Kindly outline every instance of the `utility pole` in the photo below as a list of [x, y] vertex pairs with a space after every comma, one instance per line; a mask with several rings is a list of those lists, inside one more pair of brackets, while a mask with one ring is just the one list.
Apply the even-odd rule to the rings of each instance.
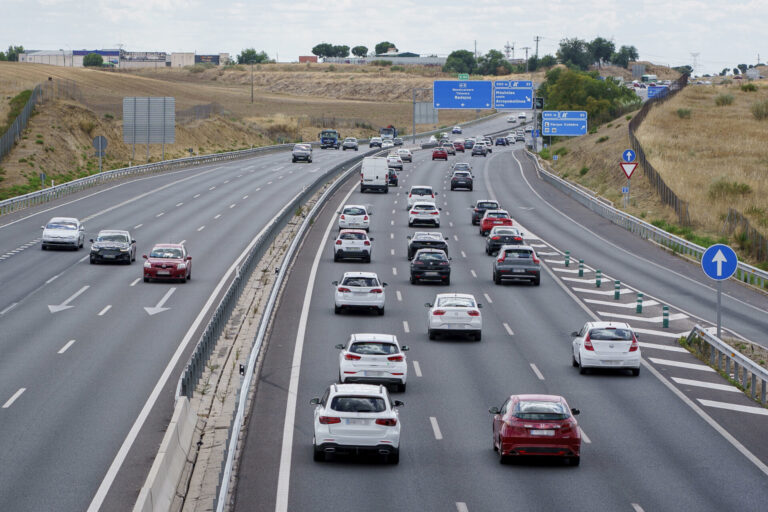
[[253, 60], [251, 60], [251, 104], [253, 104], [254, 96], [254, 85], [253, 66]]
[[478, 41], [474, 40], [474, 56], [476, 60], [477, 58], [477, 42]]
[[525, 50], [525, 72], [528, 73], [528, 50], [532, 49], [530, 48], [532, 47], [523, 47], [523, 50]]
[[537, 36], [534, 38], [536, 46], [535, 49], [535, 55], [538, 62], [539, 50], [538, 52], [539, 42], [541, 38], [540, 36]]
[[504, 47], [506, 57], [509, 61], [510, 57], [510, 50], [511, 52], [511, 58], [514, 59], [514, 41], [511, 46], [507, 40], [507, 44]]
[[695, 71], [698, 67], [698, 58], [700, 54], [700, 52], [691, 52], [690, 55], [692, 56], [693, 60], [692, 72], [691, 75], [693, 76], [695, 72]]

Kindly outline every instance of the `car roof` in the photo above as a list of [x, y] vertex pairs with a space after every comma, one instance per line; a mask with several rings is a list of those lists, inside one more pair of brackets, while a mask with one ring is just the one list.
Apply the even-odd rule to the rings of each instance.
[[441, 298], [470, 298], [474, 300], [475, 300], [475, 298], [473, 294], [458, 293], [439, 293], [436, 295], [436, 299]]
[[80, 222], [77, 218], [67, 217], [54, 217], [49, 220], [49, 224], [51, 222], [61, 222], [65, 221], [70, 222]]
[[431, 231], [429, 232], [422, 231], [418, 231], [414, 233], [411, 239], [422, 238], [427, 238], [434, 239], [438, 238], [442, 241], [444, 239], [443, 234], [440, 232]]
[[399, 345], [396, 335], [387, 334], [371, 333], [354, 333], [350, 335], [350, 341], [354, 342], [357, 341], [374, 341], [389, 342], [394, 343]]
[[122, 234], [129, 235], [129, 232], [126, 230], [100, 230], [97, 236], [104, 234]]
[[386, 387], [382, 385], [362, 384], [348, 384], [332, 384], [330, 387], [330, 396], [345, 394], [368, 395], [383, 397], [387, 397]]
[[165, 243], [159, 243], [153, 245], [153, 248], [183, 248], [184, 246], [183, 244]]
[[558, 395], [538, 394], [519, 394], [515, 395], [511, 395], [510, 398], [515, 399], [515, 398], [522, 401], [540, 401], [561, 402], [565, 402], [564, 397]]
[[498, 204], [500, 203], [497, 200], [493, 199], [480, 199], [476, 201], [476, 204], [482, 202], [492, 202]]
[[368, 233], [364, 230], [360, 229], [343, 229], [339, 231], [339, 236], [343, 233], [351, 233], [362, 234], [366, 234]]
[[342, 277], [369, 277], [378, 278], [377, 274], [374, 272], [345, 272]]
[[624, 322], [619, 322], [601, 321], [599, 322], [589, 322], [590, 328], [604, 328], [608, 327], [628, 329], [633, 329], [629, 324]]

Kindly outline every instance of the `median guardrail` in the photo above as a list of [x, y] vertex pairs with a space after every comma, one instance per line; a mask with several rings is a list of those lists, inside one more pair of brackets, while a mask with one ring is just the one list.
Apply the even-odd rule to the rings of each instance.
[[[540, 177], [546, 182], [554, 186], [567, 195], [601, 216], [637, 235], [645, 239], [651, 240], [676, 252], [690, 256], [700, 262], [706, 248], [670, 233], [647, 222], [621, 211], [601, 200], [592, 194], [548, 171], [541, 166], [537, 156], [529, 151], [525, 151], [534, 164]], [[768, 272], [740, 261], [733, 277], [747, 284], [763, 289], [768, 288]]]

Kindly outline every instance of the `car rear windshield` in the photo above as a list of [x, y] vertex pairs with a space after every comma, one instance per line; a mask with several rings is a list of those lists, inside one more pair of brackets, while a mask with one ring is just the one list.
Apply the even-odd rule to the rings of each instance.
[[475, 307], [475, 302], [471, 298], [459, 297], [443, 297], [438, 300], [437, 306], [442, 307], [465, 307], [470, 308]]
[[455, 173], [454, 171], [454, 176], [457, 177], [465, 178], [470, 177], [470, 173], [466, 171], [456, 171]]
[[98, 236], [97, 241], [100, 242], [117, 242], [128, 243], [128, 236], [121, 234], [109, 234], [107, 235], [102, 235]]
[[331, 402], [331, 409], [337, 411], [341, 412], [374, 413], [386, 411], [386, 404], [384, 399], [380, 397], [352, 396], [335, 396]]
[[418, 205], [414, 205], [413, 209], [418, 210], [435, 210], [436, 208], [434, 205], [430, 204], [416, 204]]
[[488, 214], [488, 217], [499, 218], [509, 218], [509, 217], [508, 213], [504, 212], [492, 212]]
[[77, 224], [70, 222], [52, 222], [46, 225], [46, 229], [54, 229], [73, 230], [77, 230]]
[[343, 232], [338, 236], [342, 240], [365, 240], [367, 236], [363, 233], [349, 232]]
[[349, 352], [358, 354], [369, 355], [386, 355], [395, 354], [399, 352], [398, 348], [395, 344], [384, 342], [355, 342], [349, 347]]
[[459, 163], [454, 166], [454, 170], [469, 170], [469, 165], [465, 163]]
[[444, 253], [441, 251], [439, 252], [426, 252], [422, 253], [417, 256], [417, 260], [422, 261], [446, 261], [447, 259]]
[[568, 418], [569, 414], [561, 402], [536, 401], [521, 401], [516, 404], [514, 411], [514, 416], [519, 419], [536, 421], [561, 420]]
[[515, 229], [511, 228], [499, 229], [497, 228], [492, 231], [492, 234], [501, 235], [513, 235], [511, 236], [519, 235], [519, 232]]
[[344, 279], [342, 284], [346, 286], [361, 287], [373, 287], [378, 286], [378, 280], [373, 277], [348, 277]]
[[159, 258], [178, 259], [182, 257], [182, 253], [181, 249], [175, 248], [155, 248], [150, 252], [150, 257], [155, 258]]
[[505, 251], [505, 258], [516, 259], [531, 259], [533, 255], [533, 251], [529, 249], [509, 249]]
[[595, 328], [590, 331], [589, 335], [591, 340], [621, 341], [630, 341], [633, 339], [632, 330], [621, 328]]
[[348, 215], [365, 215], [366, 211], [362, 208], [356, 207], [347, 207], [343, 210], [343, 214]]
[[410, 191], [412, 195], [432, 195], [432, 190], [429, 188], [414, 188]]
[[491, 209], [498, 208], [498, 204], [493, 202], [480, 202], [476, 205], [478, 209]]

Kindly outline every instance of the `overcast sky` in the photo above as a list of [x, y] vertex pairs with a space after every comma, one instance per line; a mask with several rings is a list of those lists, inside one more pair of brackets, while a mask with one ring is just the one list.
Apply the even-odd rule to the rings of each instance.
[[515, 46], [515, 57], [524, 56], [524, 46], [535, 47], [534, 36], [540, 36], [539, 54], [554, 53], [560, 40], [570, 36], [589, 40], [599, 35], [613, 40], [617, 47], [624, 44], [637, 46], [641, 59], [674, 66], [693, 63], [692, 52], [699, 52], [697, 73], [715, 72], [740, 63], [755, 64], [758, 57], [768, 61], [768, 0], [559, 0], [514, 2], [510, 0], [475, 0], [470, 2], [451, 0], [392, 0], [371, 2], [346, 0], [300, 1], [159, 0], [2, 0], [0, 19], [0, 46], [21, 45], [29, 49], [93, 49], [116, 48], [119, 42], [130, 51], [194, 51], [201, 53], [238, 52], [245, 47], [255, 47], [282, 61], [297, 60], [299, 55], [309, 55], [313, 45], [323, 42], [353, 46], [361, 44], [371, 48], [383, 39], [394, 42], [401, 51], [445, 55], [456, 49], [473, 50], [476, 41], [478, 52], [502, 48], [508, 41]]

